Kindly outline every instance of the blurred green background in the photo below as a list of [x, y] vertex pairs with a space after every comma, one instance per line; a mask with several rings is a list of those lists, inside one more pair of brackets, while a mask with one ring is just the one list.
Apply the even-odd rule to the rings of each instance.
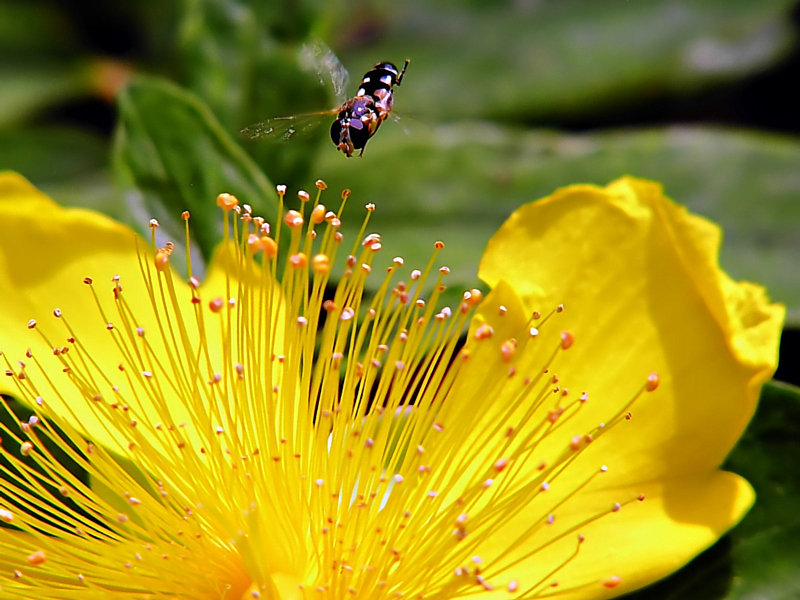
[[[425, 262], [435, 239], [444, 239], [452, 293], [476, 285], [475, 268], [486, 240], [515, 208], [572, 182], [607, 183], [625, 173], [660, 180], [669, 196], [721, 224], [726, 232], [720, 261], [733, 277], [762, 283], [789, 308], [777, 380], [800, 384], [800, 89], [799, 3], [786, 0], [419, 0], [257, 1], [235, 0], [0, 0], [0, 169], [16, 169], [62, 204], [95, 207], [142, 230], [151, 217], [158, 217], [167, 236], [180, 240], [181, 210], [191, 210], [197, 259], [209, 257], [219, 234], [213, 199], [224, 188], [266, 215], [273, 215], [276, 182], [308, 190], [319, 177], [331, 187], [322, 201], [335, 205], [342, 188], [352, 189], [344, 234], [357, 232], [366, 202], [378, 204], [369, 228], [382, 232], [385, 262], [399, 254], [411, 265]], [[759, 503], [740, 527], [678, 574], [635, 598], [800, 598], [799, 461], [786, 459], [800, 454], [800, 399], [796, 388], [776, 383], [765, 390], [757, 417], [727, 465], [749, 478], [759, 492]], [[346, 93], [353, 94], [361, 75], [379, 61], [401, 62], [412, 60], [394, 103], [400, 120], [386, 122], [360, 158], [347, 159], [330, 145], [327, 119], [314, 135], [287, 143], [245, 142], [236, 134], [242, 127], [268, 118], [334, 108], [338, 60], [351, 75]]]

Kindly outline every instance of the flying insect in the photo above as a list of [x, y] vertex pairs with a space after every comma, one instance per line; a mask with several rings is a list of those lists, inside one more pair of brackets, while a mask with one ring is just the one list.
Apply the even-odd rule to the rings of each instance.
[[338, 108], [311, 114], [272, 118], [245, 128], [239, 133], [247, 139], [259, 139], [266, 138], [287, 140], [300, 133], [315, 129], [320, 119], [335, 115], [335, 119], [331, 126], [330, 133], [334, 145], [348, 157], [352, 157], [355, 150], [360, 150], [359, 156], [363, 155], [366, 144], [393, 110], [394, 94], [394, 87], [400, 85], [410, 60], [406, 60], [401, 71], [393, 63], [387, 62], [377, 63], [374, 68], [364, 75], [355, 96], [344, 101]]

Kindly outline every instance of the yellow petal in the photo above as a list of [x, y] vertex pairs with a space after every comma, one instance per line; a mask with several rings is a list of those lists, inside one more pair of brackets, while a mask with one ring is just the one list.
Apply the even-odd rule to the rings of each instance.
[[[565, 311], [552, 316], [535, 340], [527, 342], [526, 365], [543, 364], [558, 341], [560, 330], [572, 331], [575, 345], [558, 357], [552, 369], [572, 392], [588, 391], [589, 401], [564, 427], [562, 433], [548, 437], [536, 451], [556, 457], [573, 435], [581, 436], [614, 414], [636, 395], [650, 372], [660, 373], [659, 389], [635, 401], [631, 419], [588, 447], [553, 487], [572, 491], [603, 464], [610, 469], [589, 490], [569, 496], [562, 510], [575, 523], [598, 516], [603, 510], [588, 499], [598, 488], [611, 497], [629, 489], [617, 502], [626, 502], [639, 491], [656, 490], [655, 500], [624, 508], [611, 526], [606, 516], [586, 528], [588, 538], [596, 527], [601, 542], [587, 545], [562, 573], [580, 572], [583, 583], [619, 562], [610, 560], [623, 542], [629, 557], [622, 572], [612, 573], [637, 586], [653, 581], [687, 561], [740, 519], [752, 500], [752, 491], [744, 481], [716, 470], [752, 417], [761, 385], [775, 369], [784, 308], [769, 302], [762, 288], [746, 283], [735, 283], [717, 266], [720, 233], [716, 226], [670, 202], [657, 184], [626, 178], [605, 187], [572, 186], [517, 211], [490, 242], [479, 271], [504, 306], [520, 301], [529, 315], [534, 309], [546, 314], [562, 303]], [[504, 547], [526, 527], [518, 523], [514, 531], [499, 532], [488, 546]], [[505, 558], [511, 560], [524, 556], [542, 537], [534, 537]], [[595, 585], [584, 592], [585, 597], [601, 597], [609, 591]], [[541, 515], [546, 502], [541, 500], [525, 514]], [[482, 317], [498, 329], [501, 319], [490, 312]], [[523, 563], [512, 569], [513, 574], [530, 575]]]
[[[156, 279], [150, 247], [129, 228], [93, 211], [61, 208], [19, 175], [4, 172], [0, 177], [0, 208], [4, 214], [0, 224], [0, 333], [0, 350], [15, 372], [24, 370], [50, 412], [60, 415], [95, 442], [126, 454], [135, 435], [123, 437], [107, 424], [108, 415], [125, 410], [131, 422], [147, 420], [153, 424], [168, 420], [173, 424], [195, 422], [188, 405], [174, 394], [166, 394], [167, 405], [161, 406], [147, 388], [153, 384], [169, 387], [167, 383], [150, 381], [147, 375], [157, 363], [176, 373], [187, 366], [168, 351], [168, 344], [180, 345], [182, 333], [194, 349], [198, 344], [198, 333], [192, 309], [190, 287], [178, 277], [171, 278], [179, 303], [175, 308], [191, 326], [181, 332], [174, 319], [172, 324], [158, 321], [151, 303], [171, 302], [158, 296], [151, 298], [142, 280], [143, 269]], [[232, 282], [231, 253], [224, 246], [215, 256], [201, 290], [204, 304], [217, 296], [227, 302], [226, 289]], [[140, 370], [120, 372], [120, 365], [127, 362], [123, 354], [142, 342], [137, 327], [150, 347], [150, 356], [140, 356]], [[219, 366], [221, 353], [219, 327], [211, 326], [204, 330], [210, 364]], [[0, 391], [20, 397], [17, 377], [0, 378]], [[123, 318], [113, 297], [117, 278], [130, 313]], [[80, 378], [64, 371], [74, 361], [82, 366]], [[69, 348], [60, 362], [49, 355], [55, 348]], [[203, 370], [201, 377], [205, 381], [214, 374]], [[89, 277], [98, 301], [84, 279]], [[186, 435], [196, 439], [196, 435], [189, 426]], [[225, 426], [224, 419], [214, 425]]]

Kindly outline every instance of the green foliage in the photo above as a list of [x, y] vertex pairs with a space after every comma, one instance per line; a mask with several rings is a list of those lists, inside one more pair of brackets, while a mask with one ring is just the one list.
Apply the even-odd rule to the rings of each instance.
[[550, 131], [513, 130], [480, 122], [466, 122], [432, 129], [417, 128], [408, 136], [399, 125], [388, 123], [368, 148], [364, 160], [346, 161], [334, 153], [324, 154], [318, 172], [334, 190], [349, 186], [353, 193], [345, 221], [345, 234], [357, 232], [361, 219], [356, 210], [368, 202], [378, 203], [370, 224], [381, 233], [386, 260], [399, 254], [415, 266], [427, 260], [433, 241], [441, 238], [447, 246], [442, 258], [452, 269], [447, 281], [452, 291], [450, 301], [456, 300], [460, 291], [477, 285], [476, 268], [486, 242], [514, 209], [571, 183], [605, 184], [626, 173], [663, 182], [667, 195], [721, 224], [725, 235], [720, 261], [733, 277], [766, 284], [773, 298], [788, 305], [790, 323], [800, 325], [800, 279], [797, 275], [797, 258], [800, 254], [800, 177], [796, 176], [800, 157], [800, 143], [791, 138], [705, 127], [681, 127], [568, 135]]
[[209, 259], [221, 233], [221, 224], [215, 199], [222, 190], [236, 195], [252, 206], [257, 214], [274, 215], [277, 211], [277, 195], [274, 188], [245, 152], [227, 134], [204, 103], [191, 93], [164, 80], [143, 77], [131, 83], [119, 99], [120, 119], [115, 140], [114, 157], [116, 170], [125, 187], [126, 200], [137, 216], [148, 215], [158, 219], [168, 237], [179, 245], [184, 238], [181, 212], [190, 211], [193, 237], [204, 259]]

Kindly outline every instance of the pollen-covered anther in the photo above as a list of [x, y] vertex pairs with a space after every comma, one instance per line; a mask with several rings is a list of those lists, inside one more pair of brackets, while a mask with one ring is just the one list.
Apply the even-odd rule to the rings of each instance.
[[164, 271], [168, 267], [169, 263], [170, 253], [165, 249], [159, 249], [155, 254], [154, 258], [154, 262], [155, 268], [159, 271]]
[[330, 271], [330, 258], [326, 255], [321, 253], [315, 255], [312, 259], [312, 268], [313, 272], [318, 274], [322, 274], [326, 273]]
[[212, 312], [216, 314], [220, 312], [224, 308], [225, 304], [224, 299], [217, 297], [209, 302], [209, 308]]
[[517, 346], [517, 340], [512, 338], [503, 343], [501, 347], [501, 357], [504, 362], [509, 362], [513, 359]]
[[479, 340], [483, 340], [488, 339], [492, 337], [494, 332], [492, 327], [485, 323], [478, 327], [475, 333], [475, 339]]
[[481, 291], [473, 288], [473, 289], [464, 292], [463, 297], [464, 302], [470, 307], [473, 308], [481, 302], [483, 295]]
[[570, 443], [570, 447], [573, 451], [577, 451], [580, 448], [582, 439], [581, 436], [576, 436], [574, 437], [573, 437]]
[[500, 473], [506, 469], [509, 463], [509, 458], [502, 458], [494, 463], [493, 468], [495, 472]]
[[42, 550], [37, 550], [28, 556], [27, 559], [28, 563], [32, 565], [39, 565], [45, 562], [47, 559], [45, 552]]
[[299, 190], [297, 193], [298, 198], [303, 202], [306, 202], [310, 200], [310, 196], [307, 192], [303, 190]]
[[262, 249], [260, 241], [260, 236], [254, 233], [250, 233], [247, 238], [247, 245], [248, 249], [252, 254], [256, 254], [258, 252]]
[[190, 212], [188, 211], [183, 211], [181, 215], [182, 220], [187, 221], [190, 219]]
[[316, 225], [321, 224], [325, 219], [326, 210], [325, 205], [319, 204], [312, 210], [310, 217], [311, 222]]
[[286, 185], [276, 185], [276, 190], [279, 195], [282, 196], [286, 193], [287, 187]]
[[265, 235], [260, 237], [261, 248], [266, 256], [270, 259], [274, 259], [277, 255], [278, 251], [278, 246], [274, 239]]
[[656, 390], [660, 382], [659, 375], [653, 371], [648, 377], [647, 381], [645, 385], [645, 390], [649, 392]]
[[292, 229], [297, 229], [303, 226], [304, 220], [301, 214], [297, 211], [293, 210], [288, 210], [284, 217], [284, 221], [287, 226]]
[[289, 257], [289, 261], [292, 267], [297, 269], [301, 268], [305, 268], [308, 264], [308, 258], [306, 254], [302, 252], [299, 252]]
[[558, 419], [563, 413], [564, 411], [563, 407], [557, 407], [548, 411], [548, 416], [547, 418], [550, 423], [555, 423]]
[[441, 268], [440, 266], [439, 272], [443, 275], [448, 275], [450, 272], [450, 268], [446, 266], [442, 266]]
[[218, 195], [216, 200], [217, 206], [221, 208], [226, 211], [232, 210], [234, 207], [238, 206], [239, 202], [236, 197], [228, 193], [222, 193]]
[[32, 450], [33, 448], [33, 444], [29, 441], [24, 441], [20, 446], [20, 453], [24, 456], [28, 456]]
[[564, 310], [564, 306], [563, 304], [559, 304], [556, 308], [556, 312], [559, 313], [563, 312]]
[[13, 513], [6, 509], [0, 507], [0, 521], [9, 524], [15, 519]]
[[376, 244], [380, 244], [381, 239], [379, 234], [375, 233], [370, 233], [372, 234], [367, 235], [362, 242], [362, 247], [368, 247], [372, 248]]
[[481, 586], [484, 590], [489, 591], [493, 590], [493, 586], [486, 581], [485, 580], [482, 575], [477, 575], [476, 578], [477, 583]]
[[602, 585], [607, 588], [611, 589], [617, 587], [621, 582], [621, 578], [615, 575], [607, 578], [603, 580]]
[[566, 350], [570, 348], [574, 343], [574, 335], [569, 331], [561, 331], [561, 349]]

